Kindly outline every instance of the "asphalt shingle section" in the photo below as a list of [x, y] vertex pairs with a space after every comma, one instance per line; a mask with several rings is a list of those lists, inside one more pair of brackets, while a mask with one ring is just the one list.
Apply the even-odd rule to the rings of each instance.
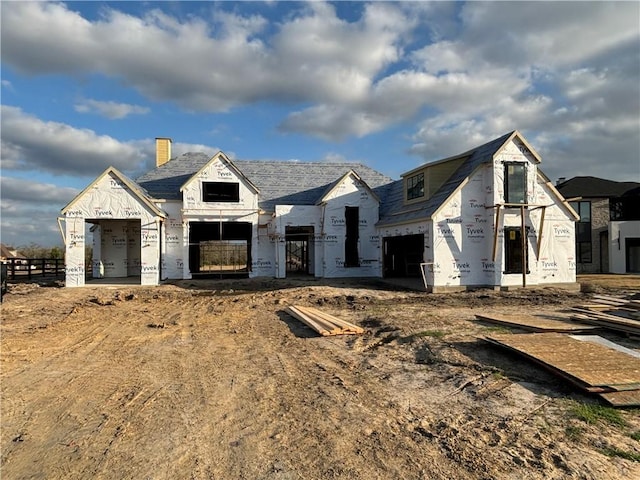
[[510, 132], [494, 140], [462, 154], [449, 159], [454, 160], [464, 158], [464, 162], [459, 167], [434, 195], [425, 201], [404, 205], [403, 181], [399, 180], [390, 185], [385, 192], [380, 210], [380, 220], [376, 225], [381, 226], [412, 222], [430, 218], [442, 204], [476, 168], [485, 163], [492, 162], [494, 154], [500, 149], [514, 132]]
[[599, 198], [608, 198], [622, 196], [633, 195], [633, 190], [640, 188], [640, 183], [636, 182], [620, 182], [589, 176], [576, 176], [556, 186], [557, 190], [566, 198], [580, 197]]
[[[314, 205], [333, 183], [351, 170], [355, 171], [374, 191], [384, 185], [391, 183], [392, 179], [361, 163], [337, 163], [315, 162], [233, 160], [232, 163], [260, 190], [259, 197], [260, 207], [266, 210], [273, 210], [276, 205]], [[172, 200], [181, 200], [180, 187], [211, 160], [211, 156], [201, 153], [187, 153], [139, 177], [136, 181], [151, 197]]]

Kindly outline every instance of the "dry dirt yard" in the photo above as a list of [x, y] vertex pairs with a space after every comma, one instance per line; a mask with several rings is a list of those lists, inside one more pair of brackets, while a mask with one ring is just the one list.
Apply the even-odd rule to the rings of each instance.
[[[481, 340], [483, 336], [502, 329], [473, 321], [475, 312], [556, 314], [587, 300], [592, 291], [614, 294], [640, 292], [640, 277], [588, 277], [584, 293], [568, 293], [552, 289], [504, 292], [484, 291], [438, 295], [389, 289], [372, 282], [339, 281], [333, 282], [260, 280], [185, 282], [152, 288], [139, 286], [66, 288], [33, 284], [11, 286], [1, 308], [1, 478], [206, 479], [640, 479], [640, 417], [638, 410], [612, 411], [538, 367]], [[367, 328], [364, 335], [321, 337], [282, 311], [289, 304], [313, 306]], [[638, 339], [613, 336], [608, 338], [640, 350]]]

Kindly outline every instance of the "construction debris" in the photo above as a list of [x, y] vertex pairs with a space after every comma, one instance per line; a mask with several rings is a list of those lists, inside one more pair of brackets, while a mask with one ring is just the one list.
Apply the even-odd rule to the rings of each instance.
[[573, 314], [571, 318], [577, 321], [590, 324], [625, 333], [635, 335], [640, 335], [640, 300], [600, 295], [594, 295], [593, 298], [598, 303], [580, 305], [572, 308]]
[[614, 406], [640, 406], [640, 358], [596, 342], [579, 340], [560, 333], [533, 333], [529, 334], [507, 334], [487, 336], [484, 340], [522, 355], [543, 366], [587, 392], [599, 394], [604, 400]]
[[483, 314], [475, 314], [477, 320], [526, 330], [536, 332], [557, 332], [576, 333], [594, 331], [600, 327], [582, 324], [558, 319], [553, 319], [537, 316], [522, 314], [513, 315], [518, 319], [508, 316], [496, 314], [491, 315]]
[[323, 336], [351, 334], [363, 334], [365, 329], [334, 316], [311, 307], [293, 306], [289, 306], [285, 310], [288, 314], [304, 323]]

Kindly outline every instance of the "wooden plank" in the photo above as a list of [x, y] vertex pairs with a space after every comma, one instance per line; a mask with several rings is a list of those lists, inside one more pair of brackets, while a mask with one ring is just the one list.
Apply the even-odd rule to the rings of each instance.
[[617, 315], [613, 315], [608, 313], [602, 312], [594, 312], [587, 309], [583, 309], [578, 307], [573, 307], [572, 310], [573, 311], [589, 316], [593, 318], [605, 320], [614, 323], [618, 322], [618, 323], [634, 328], [640, 328], [640, 321], [631, 319]]
[[304, 307], [298, 306], [298, 308], [304, 312], [308, 315], [312, 316], [317, 316], [326, 320], [341, 328], [358, 333], [365, 333], [363, 328], [344, 320], [340, 318], [319, 310], [312, 307]]
[[571, 332], [590, 331], [597, 330], [598, 326], [579, 324], [581, 323], [546, 318], [523, 314], [513, 315], [515, 317], [497, 314], [475, 314], [477, 319], [483, 321], [538, 332]]
[[288, 314], [300, 321], [304, 323], [318, 333], [324, 336], [330, 335], [330, 332], [326, 329], [322, 327], [317, 323], [307, 316], [298, 311], [295, 310], [291, 307], [287, 307], [285, 310]]
[[640, 383], [640, 359], [604, 346], [600, 344], [580, 341], [559, 333], [533, 333], [531, 334], [514, 334], [492, 335], [488, 337], [491, 341], [514, 350], [526, 356], [534, 358], [572, 377], [588, 386], [597, 386], [610, 387], [621, 391], [624, 384], [630, 387]]
[[301, 310], [298, 306], [291, 306], [290, 308], [295, 312], [302, 316], [303, 316], [309, 319], [314, 323], [318, 325], [321, 329], [325, 330], [331, 334], [336, 334], [340, 333], [340, 329], [333, 324], [322, 319], [309, 315], [305, 312]]
[[521, 222], [521, 238], [522, 272], [522, 285], [523, 289], [527, 285], [526, 280], [528, 265], [527, 245], [528, 243], [526, 227], [525, 214], [525, 209], [523, 204], [520, 208]]
[[542, 207], [541, 215], [538, 232], [538, 238], [537, 249], [538, 259], [540, 258], [541, 254], [542, 238], [544, 223], [546, 209], [546, 205]]
[[499, 228], [500, 218], [500, 209], [501, 207], [499, 203], [497, 206], [496, 204], [496, 215], [495, 220], [494, 231], [492, 251], [493, 255], [492, 256], [492, 261], [494, 262], [496, 261], [497, 251], [497, 241]]

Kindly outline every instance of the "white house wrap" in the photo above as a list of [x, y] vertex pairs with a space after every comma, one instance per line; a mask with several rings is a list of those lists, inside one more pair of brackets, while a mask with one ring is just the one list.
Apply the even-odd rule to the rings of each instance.
[[293, 274], [325, 277], [425, 276], [431, 289], [575, 283], [574, 230], [575, 213], [539, 170], [540, 157], [516, 130], [466, 153], [416, 168], [396, 182], [362, 164], [255, 161], [231, 161], [221, 152], [211, 157], [194, 152], [172, 159], [162, 157], [170, 148], [170, 139], [160, 139], [157, 162], [157, 167], [134, 182], [111, 167], [63, 209], [67, 255], [67, 287], [85, 284], [85, 226], [90, 223], [93, 236], [92, 277], [140, 277], [140, 284], [153, 285], [163, 280], [235, 275], [284, 278]]

